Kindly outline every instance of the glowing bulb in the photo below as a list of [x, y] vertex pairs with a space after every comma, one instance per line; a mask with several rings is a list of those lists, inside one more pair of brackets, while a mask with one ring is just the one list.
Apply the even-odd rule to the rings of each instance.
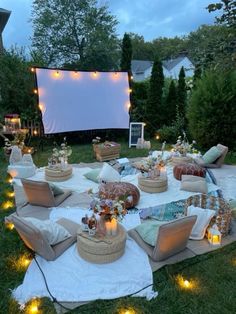
[[14, 179], [10, 178], [6, 181], [11, 184], [13, 181], [13, 180]]
[[60, 75], [59, 71], [56, 71], [55, 73], [55, 77], [59, 77]]
[[132, 308], [128, 308], [130, 309], [121, 309], [119, 312], [119, 314], [134, 314], [137, 312]]
[[156, 139], [159, 140], [160, 139], [160, 135], [156, 135]]
[[38, 133], [37, 130], [34, 130], [33, 133], [35, 135], [39, 134]]
[[12, 207], [13, 207], [14, 203], [13, 205], [13, 202], [9, 201], [6, 201], [2, 203], [2, 208], [4, 209], [8, 209]]
[[15, 193], [13, 192], [7, 192], [6, 195], [11, 198], [13, 198], [15, 195]]
[[184, 280], [184, 282], [183, 283], [186, 288], [189, 288], [190, 286], [190, 282], [188, 280]]
[[93, 76], [96, 77], [97, 76], [97, 72], [95, 72], [97, 71], [93, 72]]
[[33, 73], [35, 72], [35, 68], [31, 67], [30, 71]]
[[30, 150], [29, 148], [27, 152], [30, 154], [32, 152], [31, 148]]
[[5, 223], [6, 228], [10, 230], [13, 230], [14, 228], [14, 224], [10, 222], [6, 222], [8, 223]]
[[22, 263], [26, 268], [30, 263], [31, 262], [30, 259], [26, 258], [24, 259], [23, 259]]
[[129, 89], [129, 93], [132, 93], [132, 89], [130, 87]]
[[38, 94], [38, 90], [35, 88], [33, 91], [34, 94]]
[[30, 313], [34, 314], [32, 313], [37, 313], [38, 311], [38, 306], [36, 305], [31, 305], [29, 309], [30, 311]]
[[41, 103], [40, 102], [38, 106], [41, 112], [42, 110], [43, 112], [44, 107], [45, 106]]
[[133, 75], [132, 76], [131, 74], [130, 79], [133, 80]]

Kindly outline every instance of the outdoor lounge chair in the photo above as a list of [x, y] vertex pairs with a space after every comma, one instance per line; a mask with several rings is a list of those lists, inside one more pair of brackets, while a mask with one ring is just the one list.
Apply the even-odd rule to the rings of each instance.
[[56, 222], [63, 226], [72, 236], [59, 243], [51, 246], [47, 239], [44, 235], [39, 229], [29, 222], [13, 213], [11, 216], [11, 221], [14, 225], [15, 228], [19, 234], [25, 245], [42, 257], [49, 261], [55, 260], [59, 256], [76, 241], [77, 237], [77, 230], [79, 225], [70, 220], [63, 218]]
[[159, 227], [159, 231], [158, 233], [155, 247], [148, 244], [141, 238], [139, 234], [135, 229], [131, 229], [128, 233], [146, 252], [150, 257], [154, 261], [158, 262], [166, 259], [173, 255], [178, 253], [185, 249], [193, 226], [196, 221], [197, 217], [195, 214], [194, 216], [190, 216], [186, 217], [164, 224]]
[[216, 146], [221, 152], [221, 154], [214, 162], [209, 164], [203, 162], [205, 161], [201, 158], [199, 158], [195, 159], [196, 163], [203, 167], [208, 168], [219, 168], [223, 165], [225, 157], [226, 157], [228, 151], [228, 147], [225, 146], [221, 144], [217, 144], [217, 146]]

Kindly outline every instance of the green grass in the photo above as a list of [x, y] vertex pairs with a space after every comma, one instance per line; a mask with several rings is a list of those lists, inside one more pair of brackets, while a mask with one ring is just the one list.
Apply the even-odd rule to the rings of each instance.
[[[227, 314], [236, 313], [236, 242], [214, 252], [193, 258], [177, 264], [165, 267], [154, 273], [154, 289], [159, 291], [159, 295], [156, 299], [149, 301], [142, 298], [125, 297], [114, 300], [104, 301], [100, 300], [81, 307], [70, 312], [70, 313], [93, 314], [120, 314], [122, 309], [134, 309], [135, 313], [170, 314], [187, 314], [196, 313]], [[16, 303], [11, 297], [11, 290], [21, 284], [24, 277], [25, 268], [18, 266], [17, 262], [22, 255], [30, 256], [30, 253], [23, 244], [15, 230], [8, 230], [4, 223], [4, 217], [14, 211], [14, 208], [4, 210], [1, 206], [0, 213], [1, 222], [0, 227], [0, 242], [0, 313], [7, 313], [11, 314], [20, 313], [28, 313], [28, 307], [21, 311]], [[91, 144], [84, 145], [73, 146], [73, 153], [70, 160], [71, 163], [84, 162], [91, 162], [95, 161], [93, 154]], [[0, 205], [9, 198], [5, 194], [11, 190], [11, 186], [5, 181], [7, 177], [6, 172], [7, 163], [4, 158], [2, 151], [0, 154]], [[147, 156], [148, 150], [137, 150], [134, 148], [129, 149], [126, 143], [122, 143], [121, 157], [128, 157]], [[34, 156], [34, 160], [37, 166], [41, 166], [45, 165], [49, 156], [51, 151], [51, 147], [44, 147], [44, 151], [38, 150]], [[55, 314], [54, 306], [48, 298], [39, 299], [40, 303], [40, 313], [51, 314]], [[195, 287], [193, 290], [185, 290], [179, 287], [176, 277], [180, 275], [189, 280], [193, 280]], [[236, 164], [236, 156], [230, 153], [227, 158], [226, 162], [232, 164]], [[153, 149], [161, 148], [157, 143], [153, 145]]]

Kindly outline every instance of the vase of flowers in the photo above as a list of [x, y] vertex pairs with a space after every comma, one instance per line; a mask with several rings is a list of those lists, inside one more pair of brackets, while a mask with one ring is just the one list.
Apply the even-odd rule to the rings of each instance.
[[194, 148], [194, 144], [196, 144], [196, 142], [194, 139], [191, 144], [190, 144], [188, 140], [185, 132], [183, 130], [183, 136], [178, 136], [176, 144], [172, 145], [173, 148], [172, 151], [176, 157], [186, 157], [188, 153], [192, 153], [196, 152], [196, 149]]
[[53, 168], [57, 167], [62, 168], [66, 168], [68, 164], [68, 157], [72, 154], [72, 150], [70, 146], [67, 145], [66, 138], [65, 139], [64, 137], [63, 142], [60, 146], [61, 147], [54, 147], [52, 152], [52, 156], [49, 158], [48, 163], [49, 168]]

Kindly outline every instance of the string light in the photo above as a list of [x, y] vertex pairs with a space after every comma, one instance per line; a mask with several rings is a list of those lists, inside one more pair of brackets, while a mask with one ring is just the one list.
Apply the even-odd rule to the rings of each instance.
[[7, 179], [6, 182], [10, 184], [12, 184], [13, 180], [11, 177]]
[[182, 276], [178, 275], [177, 278], [176, 278], [179, 285], [182, 289], [190, 290], [194, 288], [195, 288], [196, 284], [195, 282], [191, 280], [191, 281], [188, 280], [183, 278]]
[[14, 224], [10, 222], [6, 222], [5, 225], [7, 229], [12, 230], [14, 229]]
[[3, 210], [4, 209], [8, 209], [13, 207], [14, 205], [12, 201], [6, 200], [8, 201], [3, 202], [2, 205]]
[[38, 134], [37, 130], [34, 130], [33, 133], [35, 136]]
[[30, 314], [34, 314], [39, 313], [39, 311], [40, 301], [38, 300], [32, 300], [32, 301], [28, 307], [27, 312]]
[[26, 269], [29, 265], [31, 261], [31, 258], [26, 254], [21, 255], [17, 260], [12, 260], [12, 268], [13, 268], [17, 271], [25, 271]]
[[160, 139], [160, 135], [158, 133], [156, 136], [157, 141], [158, 140]]
[[129, 93], [132, 93], [132, 89], [130, 87], [129, 89]]
[[15, 195], [15, 194], [12, 190], [11, 192], [9, 191], [6, 193], [7, 197], [13, 198]]
[[119, 314], [136, 314], [136, 312], [133, 308], [129, 308], [127, 309], [121, 309], [119, 312]]
[[35, 72], [35, 68], [33, 67], [32, 66], [30, 70], [33, 74]]
[[133, 75], [132, 76], [131, 74], [130, 79], [133, 80]]
[[38, 90], [35, 88], [33, 91], [34, 94], [38, 94]]

